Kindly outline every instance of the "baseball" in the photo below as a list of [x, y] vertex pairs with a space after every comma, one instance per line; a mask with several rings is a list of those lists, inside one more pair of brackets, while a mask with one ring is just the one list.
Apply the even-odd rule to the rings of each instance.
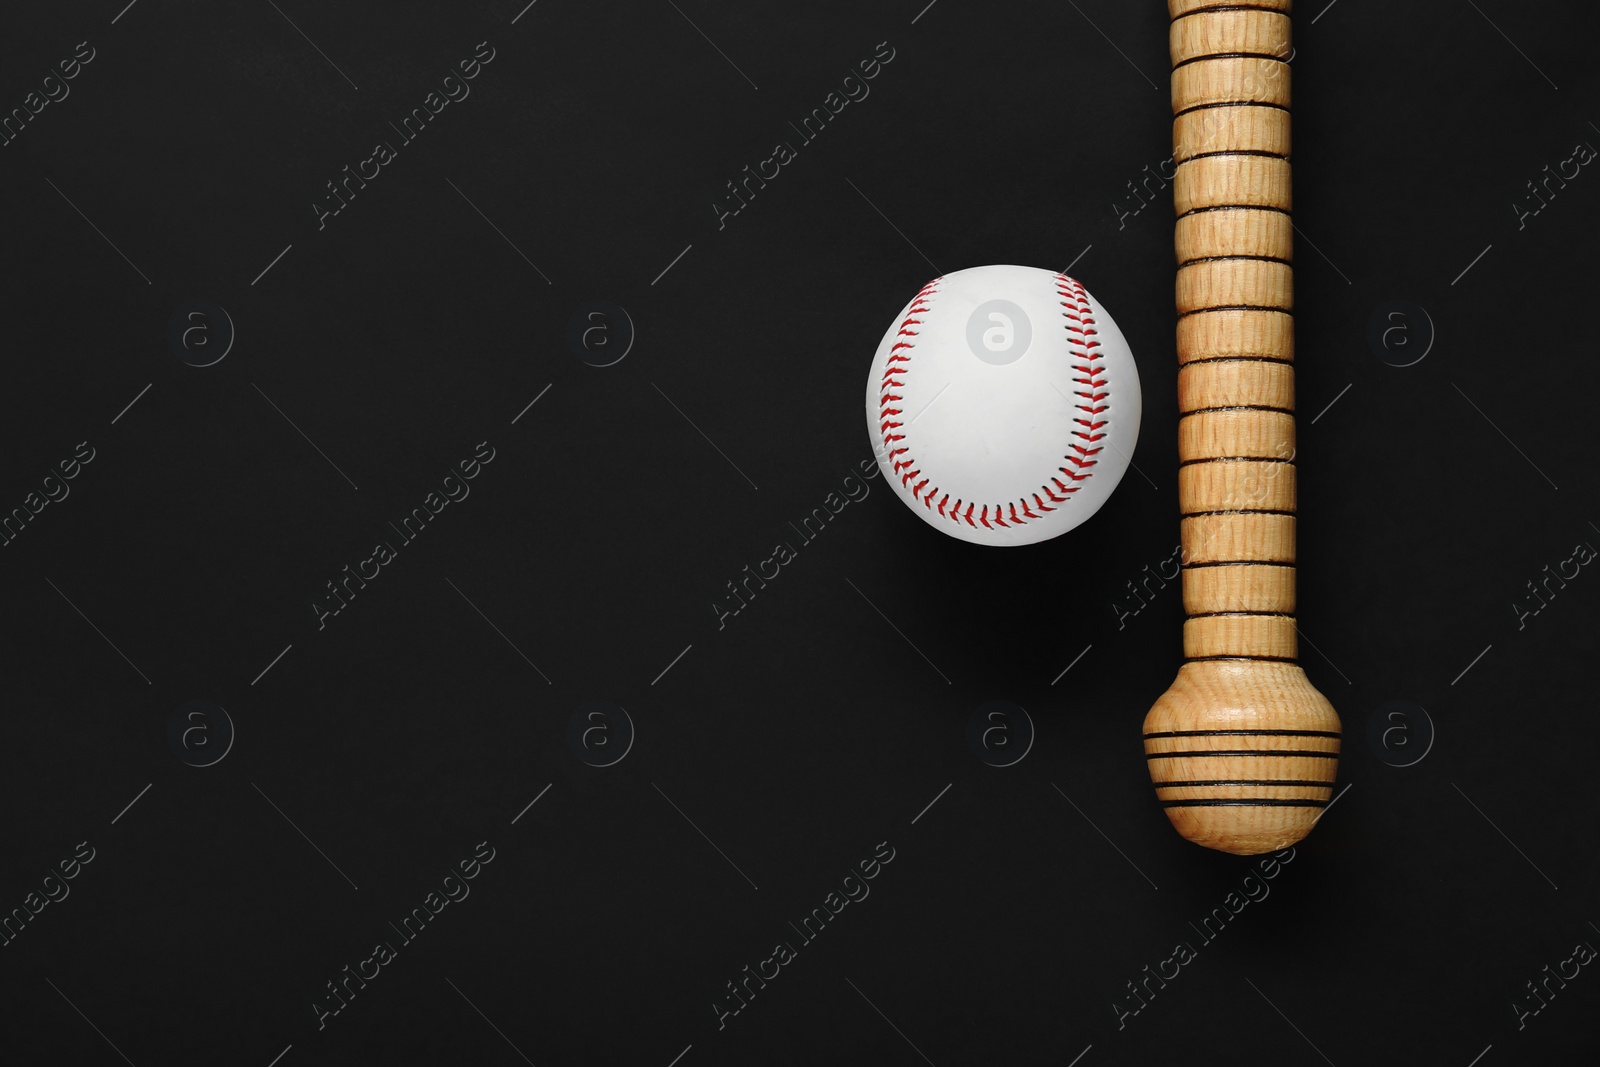
[[966, 269], [929, 281], [895, 319], [877, 348], [867, 383], [866, 415], [878, 463], [895, 492], [923, 521], [952, 536], [978, 544], [1023, 546], [1073, 530], [1102, 507], [1127, 470], [1140, 432], [1141, 394], [1136, 365], [1124, 337], [1108, 313], [1079, 282], [1063, 274], [1024, 266], [996, 265]]

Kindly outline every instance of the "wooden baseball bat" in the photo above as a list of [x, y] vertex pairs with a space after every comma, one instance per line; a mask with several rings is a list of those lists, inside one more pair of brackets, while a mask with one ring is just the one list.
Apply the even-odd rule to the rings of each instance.
[[1246, 856], [1281, 849], [1303, 838], [1332, 798], [1340, 741], [1339, 717], [1296, 662], [1296, 494], [1290, 194], [1290, 0], [1169, 0], [1174, 132], [1179, 388], [1179, 469], [1185, 664], [1144, 721], [1144, 747], [1157, 796], [1181, 836], [1207, 847]]

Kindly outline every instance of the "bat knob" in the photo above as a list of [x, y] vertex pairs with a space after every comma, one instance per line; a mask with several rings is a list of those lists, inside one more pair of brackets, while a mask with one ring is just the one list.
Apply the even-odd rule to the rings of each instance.
[[1187, 840], [1209, 848], [1242, 856], [1281, 850], [1305, 838], [1332, 798], [1340, 741], [1340, 719], [1328, 700], [1311, 684], [1299, 664], [1264, 660], [1221, 659], [1185, 662], [1172, 686], [1158, 699], [1144, 720], [1144, 745], [1150, 774], [1160, 801], [1175, 829]]

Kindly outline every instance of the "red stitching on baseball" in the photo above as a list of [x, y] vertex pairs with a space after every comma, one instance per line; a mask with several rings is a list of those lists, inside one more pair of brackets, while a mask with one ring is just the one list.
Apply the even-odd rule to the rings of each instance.
[[[904, 381], [893, 376], [905, 373], [906, 368], [891, 366], [896, 363], [911, 363], [913, 358], [908, 354], [914, 347], [916, 341], [897, 341], [891, 348], [887, 367], [880, 384], [880, 430], [886, 447], [905, 438], [905, 434], [890, 434], [891, 429], [903, 428], [900, 422], [889, 417], [903, 414], [903, 410], [890, 406], [904, 398], [890, 390], [904, 388]], [[929, 300], [940, 280], [936, 278], [924, 286], [913, 299], [896, 333], [897, 337], [916, 338], [920, 332], [909, 328], [923, 323], [917, 316], [929, 310]], [[903, 446], [889, 451], [888, 456], [895, 474], [901, 475], [903, 489], [908, 486], [911, 479], [920, 475], [913, 458], [895, 459], [910, 450]], [[933, 496], [939, 491], [935, 486], [924, 499], [925, 506], [931, 509]], [[911, 492], [915, 498], [930, 479], [922, 479]]]
[[[1074, 418], [1071, 434], [1087, 444], [1071, 443], [1074, 454], [1062, 457], [1074, 469], [1059, 468], [1059, 473], [1075, 483], [1092, 478], [1094, 468], [1109, 419], [1095, 419], [1111, 409], [1107, 366], [1100, 361], [1098, 331], [1087, 292], [1079, 281], [1058, 273], [1056, 282], [1063, 318], [1076, 325], [1064, 325], [1072, 358], [1071, 368], [1084, 376], [1071, 379], [1088, 390], [1073, 390], [1081, 402], [1074, 405], [1086, 418]], [[894, 376], [907, 374], [907, 367], [892, 364], [911, 364], [915, 340], [894, 343], [880, 385], [880, 430], [886, 447], [905, 439], [905, 435], [888, 432], [904, 426], [890, 417], [905, 413], [891, 405], [905, 398], [889, 390], [904, 388], [904, 380]], [[1003, 528], [1044, 518], [1032, 509], [1047, 513], [1058, 509], [1045, 504], [1040, 492], [1054, 504], [1067, 504], [1080, 485], [1069, 485], [1053, 475], [1037, 492], [1006, 505], [994, 504], [993, 522]], [[931, 478], [923, 478], [910, 488], [911, 479], [922, 475], [905, 445], [887, 451], [892, 468], [915, 499], [920, 497], [926, 508], [935, 511], [934, 498], [941, 494], [938, 485], [923, 493]], [[941, 495], [936, 513], [955, 522], [992, 529], [989, 504], [983, 504], [975, 522], [973, 512], [979, 505], [958, 500], [950, 507], [948, 494]], [[909, 328], [924, 324], [918, 316], [930, 310], [931, 300], [943, 278], [935, 278], [915, 295], [895, 336], [916, 338], [920, 332]]]

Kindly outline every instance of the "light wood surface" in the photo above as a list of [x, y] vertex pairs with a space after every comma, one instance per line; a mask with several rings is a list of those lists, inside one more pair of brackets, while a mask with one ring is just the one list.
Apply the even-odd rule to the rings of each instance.
[[1179, 391], [1179, 482], [1186, 664], [1144, 720], [1144, 742], [1152, 782], [1171, 822], [1188, 841], [1240, 855], [1279, 850], [1303, 838], [1332, 798], [1340, 740], [1339, 717], [1296, 662], [1296, 496], [1290, 131], [1290, 0], [1254, 0], [1249, 8], [1221, 0], [1169, 0], [1175, 178]]
[[1203, 107], [1179, 116], [1174, 121], [1174, 161], [1180, 163], [1226, 144], [1238, 151], [1261, 151], [1287, 155], [1290, 149], [1290, 124], [1288, 111], [1248, 105]]
[[1175, 231], [1175, 246], [1180, 267], [1200, 260], [1223, 256], [1255, 256], [1287, 263], [1292, 261], [1293, 230], [1289, 214], [1263, 209], [1249, 210], [1238, 209], [1230, 211], [1210, 211], [1191, 214], [1178, 219]]

